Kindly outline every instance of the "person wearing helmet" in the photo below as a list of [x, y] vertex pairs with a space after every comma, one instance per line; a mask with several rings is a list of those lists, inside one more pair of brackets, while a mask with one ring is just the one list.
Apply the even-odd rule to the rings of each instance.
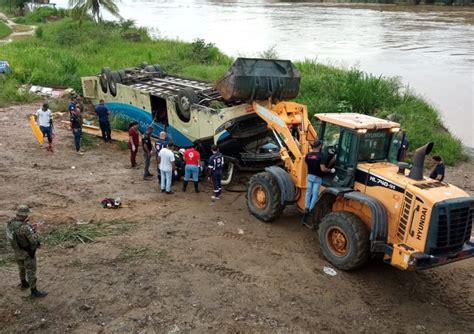
[[20, 282], [19, 286], [22, 290], [30, 288], [32, 298], [38, 298], [45, 297], [48, 293], [37, 289], [36, 284], [37, 280], [36, 275], [36, 251], [41, 245], [37, 234], [34, 227], [27, 223], [30, 211], [27, 205], [21, 205], [17, 208], [15, 218], [10, 219], [7, 224], [6, 233], [7, 239], [13, 249], [16, 261], [19, 269]]

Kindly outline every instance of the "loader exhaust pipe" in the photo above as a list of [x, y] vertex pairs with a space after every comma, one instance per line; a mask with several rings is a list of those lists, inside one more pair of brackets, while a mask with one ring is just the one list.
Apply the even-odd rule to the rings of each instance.
[[431, 142], [417, 149], [415, 152], [413, 160], [414, 160], [413, 165], [408, 176], [410, 178], [417, 181], [422, 180], [423, 180], [423, 173], [425, 157], [428, 154], [432, 151], [434, 144], [435, 143]]

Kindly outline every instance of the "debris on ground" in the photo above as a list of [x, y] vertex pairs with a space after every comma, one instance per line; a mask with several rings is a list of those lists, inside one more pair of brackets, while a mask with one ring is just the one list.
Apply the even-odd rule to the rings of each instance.
[[336, 270], [335, 270], [332, 268], [326, 266], [323, 268], [323, 272], [328, 275], [331, 276], [336, 276], [337, 274]]
[[66, 96], [71, 96], [69, 95], [75, 94], [75, 90], [71, 88], [54, 88], [41, 86], [31, 85], [32, 86], [26, 85], [22, 85], [18, 90], [22, 93], [28, 92], [32, 94], [44, 97], [59, 98]]

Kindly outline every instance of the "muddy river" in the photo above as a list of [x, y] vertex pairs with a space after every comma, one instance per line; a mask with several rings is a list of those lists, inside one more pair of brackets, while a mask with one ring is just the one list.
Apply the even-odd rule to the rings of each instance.
[[[474, 146], [474, 8], [435, 6], [391, 6], [387, 5], [357, 6], [337, 5], [306, 2], [285, 2], [258, 0], [221, 0], [217, 1], [193, 0], [122, 0], [120, 7], [123, 17], [137, 21], [138, 25], [150, 27], [157, 36], [191, 41], [199, 37], [214, 43], [226, 53], [235, 56], [256, 56], [273, 47], [279, 57], [297, 60], [308, 58], [342, 66], [357, 66], [376, 75], [399, 76], [404, 82], [438, 108], [448, 128], [468, 146]], [[60, 0], [58, 4], [66, 6], [68, 0]]]

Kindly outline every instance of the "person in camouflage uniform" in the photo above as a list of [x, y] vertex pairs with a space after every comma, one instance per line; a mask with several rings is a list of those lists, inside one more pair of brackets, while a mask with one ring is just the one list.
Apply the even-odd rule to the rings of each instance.
[[22, 290], [30, 288], [31, 290], [31, 296], [35, 298], [44, 297], [48, 294], [42, 291], [37, 290], [36, 285], [36, 251], [41, 245], [35, 230], [31, 225], [27, 223], [30, 211], [27, 205], [21, 205], [17, 208], [16, 217], [8, 221], [6, 232], [7, 239], [10, 243], [14, 251], [15, 256], [19, 269], [19, 273], [21, 282], [19, 286]]

